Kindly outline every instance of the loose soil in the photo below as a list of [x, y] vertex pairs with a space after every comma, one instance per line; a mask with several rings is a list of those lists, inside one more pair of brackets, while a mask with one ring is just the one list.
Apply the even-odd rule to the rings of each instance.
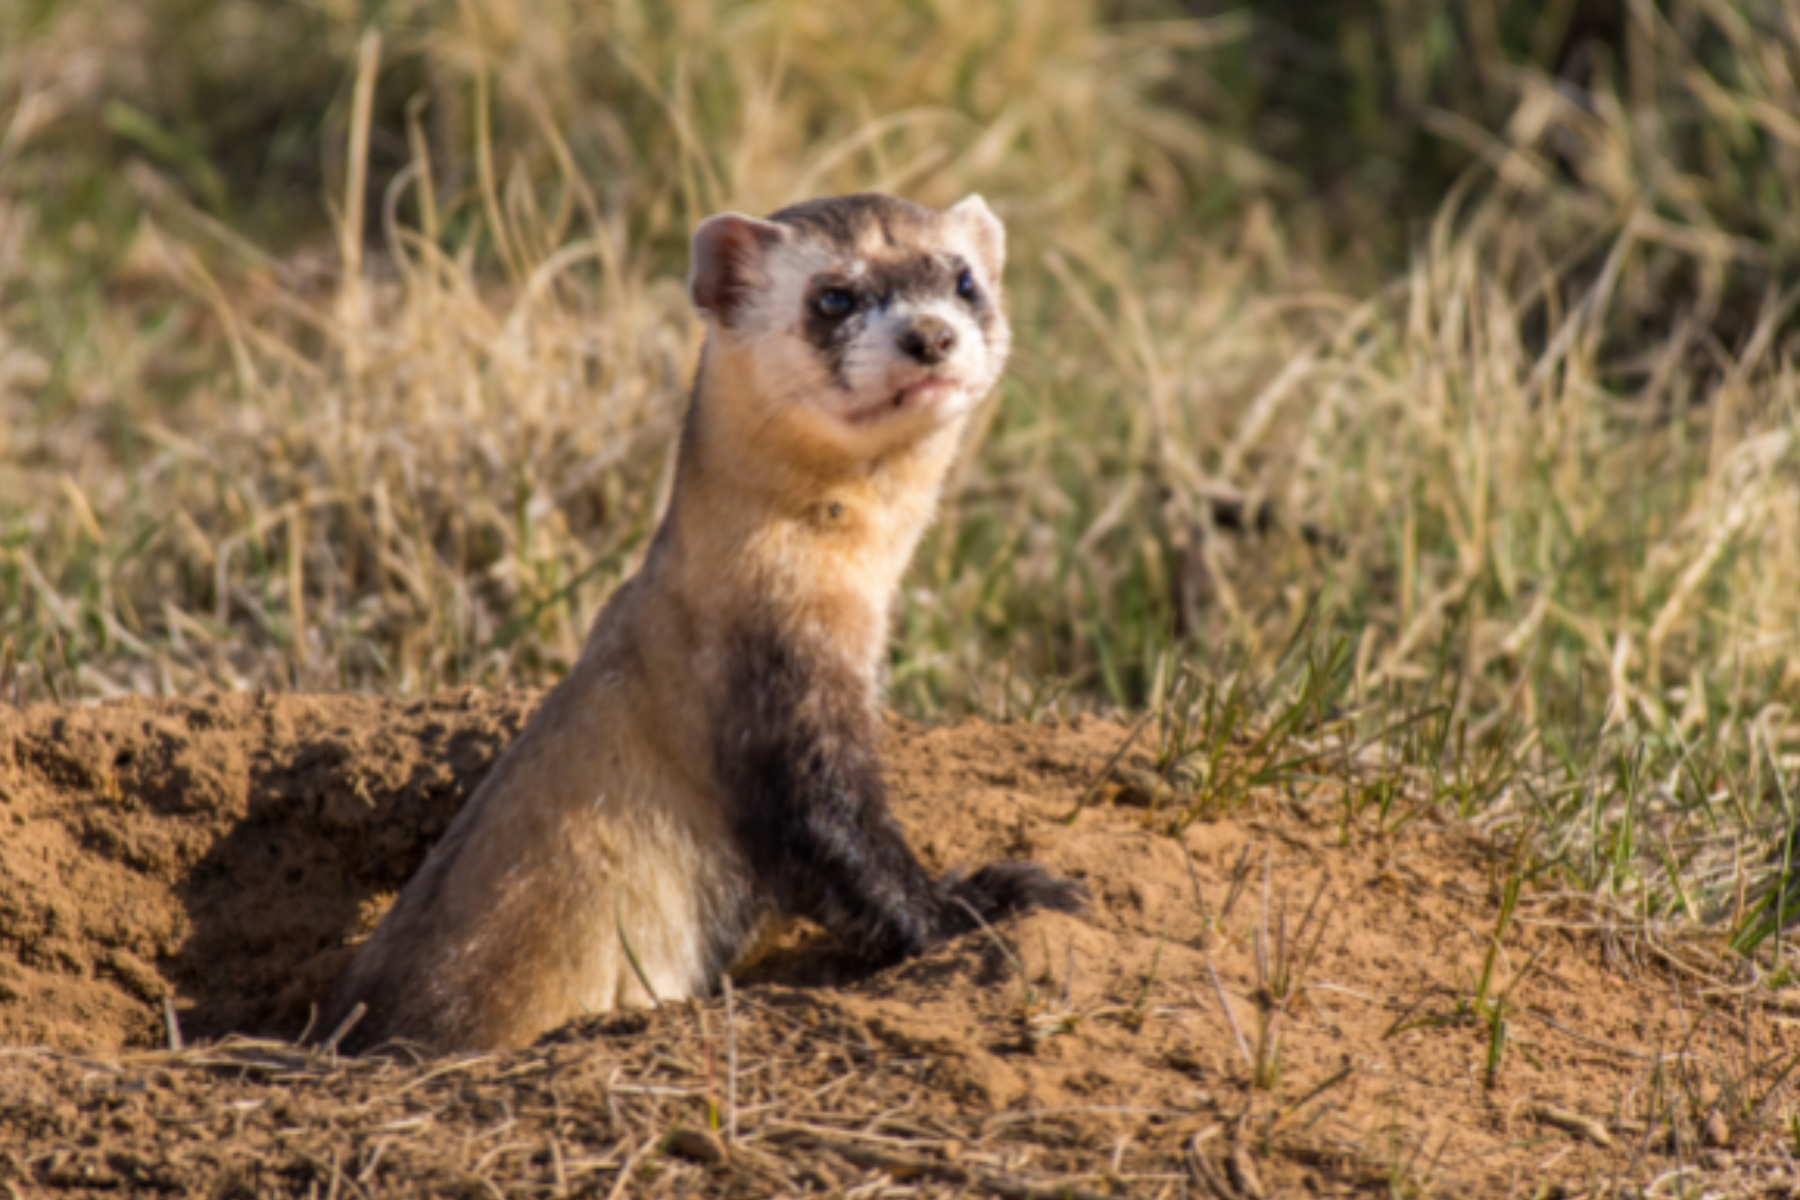
[[1129, 732], [1115, 723], [893, 725], [885, 751], [896, 813], [931, 868], [1026, 855], [1087, 881], [1094, 901], [1085, 918], [1042, 914], [969, 936], [899, 968], [870, 974], [838, 956], [823, 933], [801, 930], [743, 973], [730, 997], [576, 1022], [527, 1051], [460, 1058], [343, 1060], [292, 1045], [385, 901], [412, 873], [539, 697], [467, 691], [409, 704], [355, 696], [247, 696], [0, 711], [0, 1187], [333, 1196], [804, 1193], [1050, 1195], [1622, 1194], [1706, 1183], [1717, 1194], [1793, 1194], [1800, 1181], [1777, 1133], [1791, 1102], [1782, 1073], [1800, 1042], [1780, 1012], [1713, 983], [1717, 965], [1568, 896], [1528, 889], [1494, 966], [1489, 996], [1506, 995], [1502, 1057], [1490, 1022], [1470, 1017], [1512, 854], [1423, 811], [1396, 834], [1346, 812], [1342, 786], [1266, 795], [1172, 835], [1169, 814], [1129, 803], [1141, 792], [1101, 781]]

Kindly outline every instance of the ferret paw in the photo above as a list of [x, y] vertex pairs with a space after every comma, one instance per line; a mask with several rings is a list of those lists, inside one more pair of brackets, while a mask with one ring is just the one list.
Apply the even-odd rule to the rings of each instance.
[[1026, 861], [1003, 861], [986, 864], [970, 874], [954, 869], [938, 883], [947, 904], [947, 917], [955, 932], [963, 932], [985, 922], [1016, 913], [1038, 909], [1077, 913], [1084, 910], [1090, 895], [1082, 883], [1053, 875], [1040, 864]]

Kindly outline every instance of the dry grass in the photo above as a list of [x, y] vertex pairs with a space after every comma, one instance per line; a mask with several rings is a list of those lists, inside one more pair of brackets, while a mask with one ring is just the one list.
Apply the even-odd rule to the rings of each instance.
[[[22, 1098], [7, 1114], [12, 1131], [48, 1133], [40, 1151], [16, 1159], [21, 1178], [54, 1188], [107, 1187], [372, 1195], [410, 1190], [483, 1195], [680, 1195], [705, 1187], [745, 1195], [792, 1195], [901, 1182], [906, 1194], [1093, 1197], [1114, 1186], [1143, 1187], [1182, 1179], [1185, 1173], [1142, 1147], [1107, 1170], [1084, 1170], [1090, 1142], [1118, 1123], [1165, 1125], [1187, 1113], [1072, 1111], [1040, 1123], [920, 1107], [921, 1083], [932, 1063], [915, 1049], [882, 1046], [858, 1020], [798, 994], [777, 994], [746, 1002], [607, 1020], [525, 1053], [457, 1059], [438, 1064], [340, 1060], [282, 1043], [232, 1040], [208, 1048], [134, 1054], [104, 1065], [44, 1051], [23, 1052], [9, 1070]], [[55, 1146], [59, 1136], [110, 1118], [106, 1154]], [[161, 1150], [129, 1135], [153, 1124], [186, 1128], [181, 1142]], [[351, 1110], [359, 1130], [351, 1140], [332, 1129]], [[48, 1088], [72, 1092], [71, 1112], [58, 1111]]]
[[[1445, 109], [1419, 119], [1480, 158], [1386, 279], [1333, 245], [1320, 200], [1214, 115], [1227, 105], [1205, 82], [1247, 44], [1242, 18], [1111, 20], [1077, 0], [981, 6], [601, 5], [523, 12], [498, 3], [395, 6], [374, 37], [327, 5], [294, 26], [258, 26], [240, 6], [164, 3], [0, 15], [0, 639], [0, 694], [28, 700], [227, 687], [350, 687], [418, 695], [450, 682], [538, 682], [559, 673], [652, 528], [699, 333], [679, 289], [685, 231], [704, 213], [853, 188], [895, 189], [937, 204], [979, 188], [1009, 221], [1018, 355], [910, 580], [893, 661], [892, 696], [908, 712], [1140, 705], [1183, 714], [1165, 740], [1218, 742], [1220, 724], [1284, 720], [1342, 752], [1389, 732], [1396, 772], [1345, 804], [1453, 803], [1496, 824], [1538, 825], [1554, 866], [1659, 918], [1733, 922], [1753, 945], [1758, 859], [1786, 827], [1800, 732], [1787, 705], [1800, 683], [1800, 382], [1796, 382], [1797, 22], [1792, 6], [1705, 1], [1631, 8], [1628, 61], [1575, 85], [1485, 48], [1477, 66], [1506, 116], [1488, 127]], [[206, 200], [226, 188], [200, 136], [143, 122], [155, 86], [194, 100], [265, 71], [303, 34], [325, 49], [282, 70], [332, 70], [339, 96], [306, 136], [327, 155], [332, 239], [265, 253]], [[71, 152], [100, 126], [144, 151], [103, 181], [119, 229], [58, 225]]]

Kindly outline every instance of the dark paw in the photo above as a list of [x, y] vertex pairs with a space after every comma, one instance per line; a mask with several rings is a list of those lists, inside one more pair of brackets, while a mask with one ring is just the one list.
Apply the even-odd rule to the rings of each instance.
[[960, 932], [1011, 914], [1038, 909], [1075, 913], [1083, 911], [1090, 896], [1084, 884], [1055, 876], [1035, 862], [1007, 861], [986, 864], [971, 874], [952, 870], [938, 884], [946, 900], [946, 916], [953, 932]]

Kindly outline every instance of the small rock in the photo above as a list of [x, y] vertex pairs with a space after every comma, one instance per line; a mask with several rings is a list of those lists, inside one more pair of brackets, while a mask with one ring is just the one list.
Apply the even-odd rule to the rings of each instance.
[[1726, 1120], [1720, 1112], [1715, 1111], [1706, 1118], [1701, 1131], [1703, 1144], [1708, 1147], [1719, 1148], [1729, 1147], [1731, 1140], [1731, 1130]]
[[1546, 1103], [1538, 1103], [1527, 1107], [1527, 1113], [1542, 1123], [1558, 1128], [1576, 1137], [1583, 1138], [1602, 1148], [1610, 1148], [1613, 1144], [1609, 1134], [1599, 1123], [1577, 1114]]
[[49, 1161], [41, 1171], [40, 1180], [52, 1187], [67, 1189], [110, 1189], [118, 1187], [122, 1181], [116, 1173], [101, 1163], [67, 1154], [60, 1153]]
[[1263, 1200], [1267, 1195], [1249, 1152], [1244, 1146], [1233, 1146], [1226, 1160], [1226, 1167], [1232, 1183], [1246, 1200]]
[[1201, 1073], [1205, 1067], [1202, 1062], [1192, 1049], [1184, 1047], [1178, 1047], [1166, 1053], [1165, 1060], [1170, 1067], [1180, 1071], [1195, 1073]]
[[722, 1141], [715, 1135], [708, 1131], [679, 1127], [670, 1132], [663, 1144], [663, 1152], [706, 1166], [722, 1166], [727, 1158], [727, 1151]]
[[136, 998], [148, 1004], [158, 1004], [170, 994], [168, 986], [155, 969], [125, 949], [114, 949], [102, 961], [126, 991]]

